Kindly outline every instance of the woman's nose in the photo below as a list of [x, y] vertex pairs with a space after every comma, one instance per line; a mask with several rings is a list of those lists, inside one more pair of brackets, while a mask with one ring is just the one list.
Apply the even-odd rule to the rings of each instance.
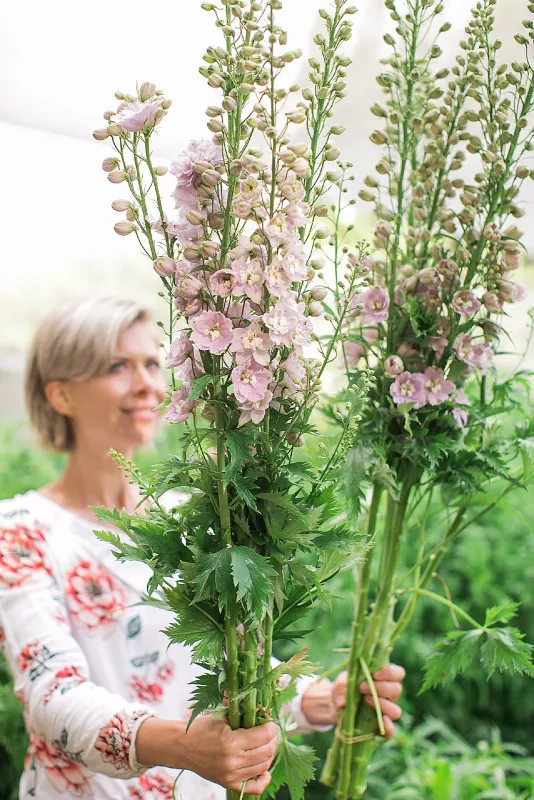
[[159, 394], [161, 390], [159, 378], [159, 374], [154, 374], [144, 366], [139, 366], [134, 375], [134, 390], [138, 392], [155, 392]]

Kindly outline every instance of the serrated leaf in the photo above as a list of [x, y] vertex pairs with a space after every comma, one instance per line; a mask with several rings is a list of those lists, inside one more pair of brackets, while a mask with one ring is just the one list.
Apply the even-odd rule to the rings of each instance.
[[223, 695], [218, 674], [214, 673], [203, 673], [192, 682], [193, 690], [191, 694], [191, 699], [194, 703], [192, 710], [192, 714], [188, 722], [187, 731], [197, 716], [205, 711], [217, 708], [223, 701]]
[[443, 685], [453, 680], [456, 675], [465, 671], [472, 663], [476, 655], [483, 631], [479, 629], [465, 631], [453, 631], [449, 633], [444, 641], [440, 642], [431, 654], [424, 666], [425, 678], [419, 694], [434, 686]]
[[258, 511], [257, 501], [252, 492], [256, 487], [253, 481], [249, 481], [240, 475], [236, 475], [231, 481], [234, 486], [239, 497], [245, 502], [247, 506], [251, 508], [255, 511]]
[[228, 612], [232, 613], [236, 603], [236, 593], [231, 568], [231, 548], [229, 547], [223, 550], [203, 556], [198, 562], [198, 573], [194, 581], [196, 589], [193, 601], [198, 602], [208, 598], [217, 600], [220, 612], [226, 608]]
[[236, 430], [228, 430], [226, 433], [226, 444], [230, 457], [230, 461], [225, 470], [225, 481], [234, 481], [235, 477], [242, 471], [243, 462], [251, 461], [251, 454], [249, 449], [250, 443], [250, 438], [243, 432]]
[[288, 661], [280, 663], [265, 675], [253, 682], [245, 686], [239, 694], [237, 699], [242, 700], [247, 696], [251, 689], [276, 688], [281, 678], [285, 676], [295, 679], [303, 675], [312, 675], [316, 670], [316, 666], [310, 662], [306, 660], [308, 653], [308, 648], [305, 648], [291, 657]]
[[486, 630], [487, 637], [481, 648], [482, 662], [490, 677], [496, 671], [526, 674], [534, 678], [534, 667], [532, 661], [532, 652], [533, 646], [523, 641], [525, 635], [515, 628], [507, 627]]
[[[315, 774], [315, 764], [317, 757], [313, 749], [305, 745], [297, 745], [290, 741], [284, 736], [279, 744], [277, 756], [272, 772], [272, 785], [271, 792], [276, 792], [282, 785], [287, 785], [291, 800], [303, 800], [305, 787], [313, 778]], [[274, 793], [269, 795], [274, 798]]]
[[214, 379], [215, 379], [213, 375], [203, 375], [198, 378], [194, 379], [191, 383], [191, 388], [187, 398], [187, 402], [198, 400], [201, 396], [204, 390], [209, 384], [213, 383]]
[[517, 614], [520, 604], [515, 602], [510, 601], [501, 605], [491, 607], [487, 609], [484, 626], [489, 628], [499, 622], [505, 624], [509, 622]]
[[272, 591], [272, 583], [270, 579], [276, 577], [276, 573], [267, 559], [246, 546], [232, 546], [231, 551], [231, 565], [234, 582], [237, 592], [237, 598], [238, 602], [244, 601], [245, 607], [255, 615], [257, 619], [261, 621], [264, 609], [268, 606], [268, 602]]

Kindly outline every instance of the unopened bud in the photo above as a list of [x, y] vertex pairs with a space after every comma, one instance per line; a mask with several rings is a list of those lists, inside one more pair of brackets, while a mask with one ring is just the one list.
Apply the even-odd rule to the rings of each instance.
[[109, 157], [102, 162], [102, 168], [104, 171], [109, 173], [118, 168], [119, 164], [119, 160], [117, 158]]
[[114, 123], [112, 123], [107, 127], [107, 132], [112, 136], [118, 136], [121, 134], [122, 130], [120, 126]]
[[120, 170], [114, 170], [108, 173], [107, 177], [110, 182], [114, 184], [118, 184], [125, 181], [127, 178], [127, 172]]
[[313, 215], [317, 216], [318, 217], [327, 217], [329, 212], [328, 207], [324, 204], [318, 204], [313, 207], [312, 211]]
[[155, 84], [149, 82], [145, 82], [140, 85], [139, 91], [139, 98], [141, 102], [145, 102], [154, 96], [156, 92], [156, 88]]
[[310, 297], [315, 301], [320, 301], [324, 300], [327, 296], [327, 291], [325, 287], [318, 286], [313, 288], [310, 292]]
[[161, 257], [153, 261], [154, 271], [161, 277], [167, 277], [173, 274], [176, 268], [176, 264], [174, 260], [169, 257]]
[[335, 161], [339, 158], [341, 154], [339, 149], [335, 148], [330, 148], [326, 151], [324, 156], [326, 161]]
[[314, 238], [319, 239], [328, 239], [331, 234], [331, 232], [329, 228], [325, 227], [320, 227], [315, 230], [314, 234]]
[[293, 111], [286, 114], [288, 122], [296, 124], [300, 124], [306, 121], [306, 114], [303, 109], [300, 109]]
[[118, 212], [123, 212], [128, 210], [132, 206], [131, 201], [125, 200], [114, 200], [111, 205], [113, 209]]
[[126, 236], [132, 233], [136, 230], [137, 226], [136, 224], [131, 222], [126, 221], [122, 221], [114, 224], [114, 229], [116, 233], [122, 236]]
[[198, 226], [203, 224], [205, 218], [201, 213], [196, 210], [190, 210], [186, 215], [186, 219], [191, 225]]
[[110, 135], [107, 129], [98, 129], [93, 132], [93, 138], [94, 138], [98, 141], [103, 141], [107, 139]]

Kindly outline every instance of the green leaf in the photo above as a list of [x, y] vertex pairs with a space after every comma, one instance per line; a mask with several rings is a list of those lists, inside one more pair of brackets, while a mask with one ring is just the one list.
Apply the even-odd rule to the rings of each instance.
[[512, 601], [500, 605], [488, 608], [486, 614], [484, 626], [489, 628], [499, 622], [505, 624], [509, 622], [517, 614], [520, 604]]
[[226, 482], [233, 481], [241, 473], [243, 463], [252, 459], [249, 447], [251, 443], [250, 437], [241, 431], [235, 430], [228, 430], [226, 433], [226, 444], [230, 457], [230, 461], [225, 470], [225, 478]]
[[219, 675], [213, 672], [211, 673], [204, 673], [197, 677], [191, 684], [194, 688], [191, 694], [191, 698], [194, 702], [192, 709], [192, 714], [188, 722], [187, 731], [197, 716], [205, 711], [214, 709], [220, 705], [223, 701], [224, 697]]
[[244, 687], [238, 696], [239, 701], [243, 699], [247, 696], [251, 689], [261, 689], [269, 687], [273, 689], [277, 686], [280, 680], [283, 676], [288, 676], [291, 678], [295, 678], [305, 675], [312, 675], [315, 671], [317, 667], [305, 659], [309, 650], [305, 648], [293, 656], [287, 661], [279, 664], [262, 677]]
[[467, 631], [453, 631], [448, 634], [445, 640], [439, 643], [430, 656], [425, 665], [425, 679], [419, 694], [434, 686], [443, 685], [453, 680], [457, 674], [462, 673], [473, 663], [484, 630], [476, 629]]
[[305, 516], [297, 506], [291, 500], [288, 495], [281, 492], [265, 492], [257, 494], [257, 498], [262, 500], [269, 506], [273, 506], [277, 508], [280, 508], [288, 512], [293, 516], [298, 519], [305, 521]]
[[235, 487], [238, 495], [246, 504], [249, 507], [258, 512], [258, 508], [256, 500], [251, 490], [257, 488], [253, 481], [247, 479], [240, 475], [236, 475], [231, 481]]
[[186, 401], [194, 401], [200, 398], [204, 390], [209, 384], [213, 383], [215, 379], [213, 375], [207, 375], [207, 374], [195, 379], [191, 382], [191, 388]]
[[269, 597], [272, 592], [272, 583], [270, 579], [276, 577], [276, 573], [267, 559], [246, 546], [232, 546], [231, 551], [231, 563], [234, 582], [237, 592], [237, 598], [238, 602], [244, 601], [246, 608], [250, 611], [261, 621], [264, 609], [268, 606]]
[[505, 628], [490, 629], [486, 631], [487, 637], [481, 649], [482, 662], [490, 677], [496, 670], [500, 672], [509, 672], [529, 675], [534, 678], [534, 667], [532, 661], [532, 652], [533, 646], [523, 641], [525, 635], [515, 628], [507, 627]]
[[279, 745], [276, 761], [272, 771], [272, 783], [269, 788], [270, 796], [275, 797], [271, 792], [275, 792], [286, 783], [292, 800], [302, 800], [306, 784], [314, 777], [315, 771], [314, 765], [317, 760], [315, 753], [311, 747], [304, 745], [297, 745], [291, 742], [284, 736]]
[[228, 547], [223, 550], [201, 557], [198, 562], [198, 573], [194, 581], [196, 592], [193, 599], [195, 603], [207, 599], [217, 599], [219, 609], [221, 613], [226, 607], [227, 612], [232, 613], [235, 608], [236, 600], [236, 594], [231, 567], [231, 554], [232, 548]]

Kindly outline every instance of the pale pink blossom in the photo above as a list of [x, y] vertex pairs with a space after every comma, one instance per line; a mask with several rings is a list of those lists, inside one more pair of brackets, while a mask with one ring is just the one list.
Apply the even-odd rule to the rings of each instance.
[[504, 302], [513, 303], [522, 301], [527, 295], [525, 287], [510, 280], [507, 280], [505, 275], [503, 280], [497, 281], [497, 285], [500, 296]]
[[469, 335], [463, 334], [456, 340], [455, 349], [457, 358], [470, 366], [479, 368], [483, 375], [492, 366], [493, 360], [493, 352], [488, 345], [476, 343]]
[[388, 292], [384, 289], [377, 287], [373, 287], [360, 294], [355, 296], [353, 303], [363, 304], [363, 309], [358, 318], [365, 324], [374, 324], [387, 321], [388, 317], [390, 300]]
[[297, 176], [295, 173], [289, 172], [284, 177], [283, 175], [279, 185], [279, 189], [284, 198], [290, 202], [297, 202], [304, 199], [305, 193], [305, 189], [302, 181]]
[[164, 365], [168, 368], [175, 368], [181, 366], [191, 355], [193, 348], [186, 331], [180, 331], [177, 337], [172, 341], [169, 352]]
[[187, 219], [182, 210], [180, 210], [177, 221], [169, 221], [166, 226], [167, 233], [171, 236], [175, 237], [182, 245], [186, 246], [191, 242], [197, 242], [202, 239], [204, 232], [203, 227], [198, 225], [192, 225]]
[[435, 367], [429, 367], [423, 374], [426, 403], [433, 406], [443, 403], [456, 388], [454, 383], [445, 379], [443, 370]]
[[251, 421], [255, 424], [259, 424], [264, 418], [273, 397], [272, 391], [268, 390], [267, 391], [262, 399], [257, 401], [250, 401], [237, 405], [241, 413], [238, 423], [238, 427], [241, 427]]
[[281, 210], [286, 216], [292, 229], [303, 227], [309, 224], [310, 220], [309, 218], [310, 208], [309, 204], [303, 201], [296, 201], [298, 202], [288, 204]]
[[233, 369], [231, 374], [235, 397], [238, 403], [258, 402], [263, 399], [273, 378], [270, 371], [253, 360], [240, 364]]
[[116, 114], [111, 117], [110, 121], [129, 132], [138, 132], [152, 127], [155, 123], [156, 113], [160, 107], [160, 100], [148, 100], [144, 102], [135, 101], [121, 104]]
[[220, 312], [214, 311], [204, 311], [194, 318], [191, 322], [192, 329], [191, 340], [201, 350], [206, 350], [214, 355], [220, 355], [225, 352], [232, 340], [233, 328], [231, 321], [226, 316]]
[[348, 369], [354, 369], [358, 362], [365, 352], [365, 348], [361, 343], [350, 340], [348, 340], [343, 343], [344, 356]]
[[390, 378], [393, 378], [402, 373], [404, 369], [404, 365], [402, 359], [396, 355], [387, 357], [384, 363], [385, 374]]
[[220, 146], [215, 144], [212, 140], [205, 139], [203, 140], [193, 140], [187, 147], [172, 163], [170, 169], [171, 174], [175, 176], [179, 184], [183, 185], [200, 183], [200, 175], [194, 171], [194, 165], [201, 161], [210, 163], [212, 167], [220, 166], [223, 161], [222, 150]]
[[269, 349], [273, 346], [268, 334], [262, 331], [260, 325], [256, 322], [245, 328], [235, 328], [233, 331], [233, 337], [231, 346], [231, 350], [235, 355], [237, 362], [245, 360], [254, 359], [258, 364], [265, 365], [269, 363]]
[[306, 386], [307, 373], [305, 359], [293, 351], [280, 365], [280, 368], [283, 372], [283, 378], [281, 382], [281, 387], [286, 389], [291, 397], [297, 399], [302, 397], [302, 393]]
[[306, 254], [303, 246], [298, 242], [294, 242], [288, 247], [283, 249], [281, 253], [273, 259], [273, 263], [279, 261], [282, 267], [292, 282], [305, 280], [308, 270], [306, 259]]
[[414, 403], [414, 408], [418, 409], [425, 405], [426, 401], [425, 386], [425, 381], [423, 375], [416, 373], [412, 373], [405, 371], [396, 377], [395, 381], [391, 384], [390, 393], [395, 404], [399, 405], [410, 402]]
[[232, 272], [235, 278], [235, 284], [234, 295], [245, 295], [251, 299], [253, 303], [260, 303], [262, 299], [262, 294], [264, 278], [264, 273], [259, 261], [254, 258], [248, 261], [240, 258], [232, 263]]
[[278, 211], [265, 225], [265, 232], [272, 246], [276, 247], [291, 242], [293, 235], [294, 227], [288, 215], [282, 211]]
[[211, 292], [215, 297], [227, 297], [231, 295], [233, 291], [235, 283], [235, 277], [233, 271], [226, 269], [222, 269], [210, 275], [209, 280], [209, 284]]
[[271, 294], [279, 298], [287, 294], [291, 287], [292, 281], [284, 269], [282, 259], [278, 258], [273, 259], [272, 263], [267, 265], [264, 272], [265, 280], [265, 284]]
[[488, 291], [482, 296], [482, 301], [487, 310], [491, 313], [498, 313], [502, 311], [503, 306], [503, 302], [501, 297], [498, 292], [492, 291]]
[[195, 401], [188, 401], [188, 397], [191, 390], [191, 385], [184, 383], [180, 389], [172, 392], [171, 398], [171, 402], [167, 407], [164, 417], [164, 421], [171, 423], [181, 423], [186, 421], [195, 407]]
[[471, 404], [465, 393], [465, 389], [461, 388], [457, 392], [454, 398], [455, 406], [452, 410], [452, 415], [456, 423], [459, 427], [463, 428], [467, 425], [469, 417], [469, 412], [460, 406], [470, 406]]
[[250, 199], [240, 194], [234, 200], [232, 204], [232, 213], [234, 217], [245, 220], [250, 219], [253, 214], [253, 205]]
[[452, 299], [452, 306], [455, 311], [462, 316], [467, 317], [473, 316], [480, 307], [481, 303], [471, 291], [467, 290], [460, 290], [455, 293]]
[[512, 252], [514, 253], [505, 252], [503, 255], [503, 265], [506, 271], [514, 271], [520, 266], [521, 262], [521, 256], [519, 252]]

